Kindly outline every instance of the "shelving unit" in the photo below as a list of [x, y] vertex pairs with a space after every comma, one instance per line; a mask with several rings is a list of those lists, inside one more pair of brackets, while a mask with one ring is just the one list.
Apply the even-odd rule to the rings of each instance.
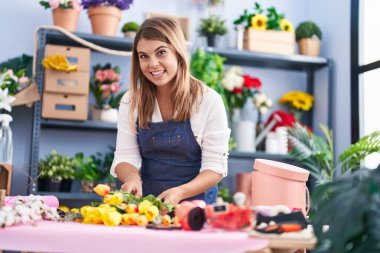
[[[206, 51], [217, 53], [226, 57], [226, 64], [236, 64], [253, 67], [274, 68], [278, 68], [288, 70], [304, 71], [307, 75], [307, 91], [313, 95], [314, 77], [314, 72], [319, 69], [327, 66], [329, 70], [329, 78], [328, 82], [329, 88], [329, 104], [331, 104], [332, 92], [332, 62], [327, 59], [318, 57], [310, 57], [297, 55], [293, 56], [270, 55], [230, 49], [209, 49]], [[92, 121], [85, 121], [81, 122], [60, 120], [46, 120], [41, 118], [41, 112], [42, 106], [41, 101], [34, 104], [33, 130], [32, 132], [31, 177], [36, 178], [38, 170], [41, 128], [60, 129], [69, 129], [75, 131], [81, 130], [100, 131], [114, 131], [116, 134], [116, 124]], [[46, 44], [52, 44], [74, 46], [82, 46], [56, 30], [46, 29], [41, 29], [38, 33], [38, 39], [36, 57], [37, 64], [36, 73], [36, 80], [40, 94], [42, 94], [44, 75], [44, 71], [42, 65], [42, 60], [45, 54], [45, 48]], [[127, 51], [132, 49], [132, 40], [123, 38], [111, 37], [106, 37], [90, 34], [76, 33], [79, 37], [93, 43], [110, 49]], [[258, 152], [254, 153], [230, 152], [230, 158], [237, 159], [248, 159], [252, 161], [257, 158], [262, 158], [288, 162], [292, 162], [291, 157], [284, 155], [276, 155]], [[94, 199], [97, 195], [81, 193], [54, 193], [58, 198], [65, 199]], [[37, 192], [33, 184], [29, 190], [34, 193], [41, 194], [48, 194], [43, 192]], [[328, 122], [331, 126], [331, 113], [329, 113], [329, 118]], [[311, 123], [311, 119], [307, 122]]]

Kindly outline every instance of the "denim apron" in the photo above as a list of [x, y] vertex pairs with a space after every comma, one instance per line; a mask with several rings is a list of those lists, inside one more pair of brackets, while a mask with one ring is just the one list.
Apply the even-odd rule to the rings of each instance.
[[[144, 196], [151, 194], [157, 196], [167, 189], [179, 186], [188, 182], [195, 178], [199, 173], [201, 166], [201, 149], [195, 138], [191, 128], [190, 119], [179, 122], [170, 121], [160, 122], [148, 122], [148, 128], [141, 128], [137, 125], [137, 133], [140, 152], [142, 159], [141, 175], [143, 192]], [[197, 199], [204, 200], [209, 204], [216, 201], [218, 191], [217, 186], [213, 186], [212, 188], [203, 193], [185, 200], [192, 200]]]

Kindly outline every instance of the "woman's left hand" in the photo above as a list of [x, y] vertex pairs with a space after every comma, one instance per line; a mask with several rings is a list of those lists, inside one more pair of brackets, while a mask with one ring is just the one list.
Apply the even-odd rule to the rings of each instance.
[[175, 188], [171, 188], [161, 193], [157, 198], [163, 200], [165, 204], [166, 203], [174, 205], [177, 205], [182, 199], [183, 194], [183, 190], [179, 187], [173, 187]]

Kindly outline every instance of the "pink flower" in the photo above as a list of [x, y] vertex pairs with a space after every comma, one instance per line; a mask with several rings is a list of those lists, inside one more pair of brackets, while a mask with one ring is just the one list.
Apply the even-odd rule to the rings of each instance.
[[118, 81], [119, 79], [119, 75], [112, 69], [106, 69], [108, 70], [104, 70], [105, 80], [114, 81]]
[[117, 93], [119, 91], [120, 87], [119, 83], [115, 82], [110, 85], [110, 89], [112, 93]]
[[51, 8], [51, 9], [55, 9], [59, 7], [59, 1], [55, 0], [50, 0], [49, 3], [49, 4]]
[[100, 88], [103, 92], [106, 91], [110, 91], [111, 90], [111, 86], [107, 84], [102, 84], [100, 87]]
[[72, 5], [73, 9], [77, 10], [78, 11], [82, 10], [81, 9], [81, 5], [78, 1], [74, 0], [72, 1]]
[[12, 69], [8, 69], [7, 71], [8, 75], [12, 77], [13, 75], [14, 77], [14, 73]]
[[29, 78], [25, 76], [23, 76], [19, 78], [19, 82], [20, 84], [24, 84], [29, 82]]
[[106, 77], [104, 71], [100, 70], [97, 70], [95, 74], [95, 78], [99, 81], [102, 82], [106, 80]]

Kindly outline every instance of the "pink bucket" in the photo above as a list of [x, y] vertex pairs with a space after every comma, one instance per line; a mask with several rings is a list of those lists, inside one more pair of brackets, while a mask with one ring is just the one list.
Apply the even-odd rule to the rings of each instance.
[[252, 206], [265, 205], [285, 205], [292, 209], [300, 209], [305, 215], [308, 213], [310, 205], [310, 198], [308, 189], [306, 185], [309, 176], [309, 172], [307, 170], [288, 164], [270, 160], [260, 159], [255, 159], [254, 166], [254, 170], [252, 173]]

